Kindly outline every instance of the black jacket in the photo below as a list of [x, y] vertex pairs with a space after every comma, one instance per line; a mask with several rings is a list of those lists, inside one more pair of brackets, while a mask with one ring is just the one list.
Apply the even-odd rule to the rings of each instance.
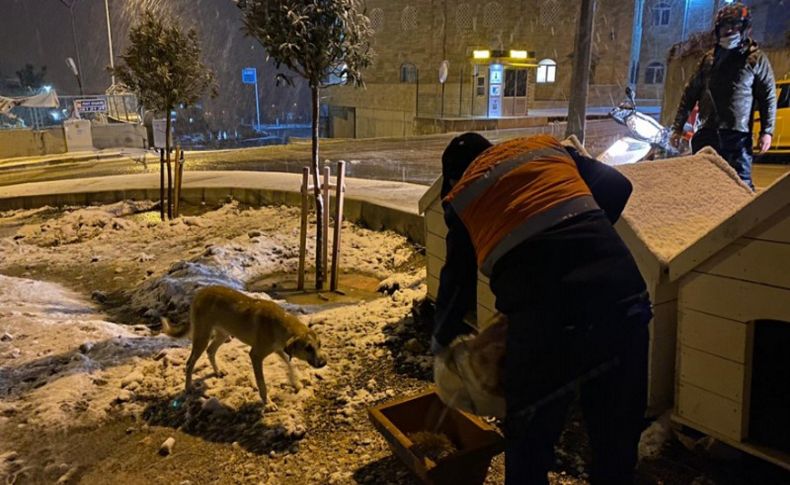
[[750, 134], [755, 101], [759, 108], [761, 124], [761, 134], [773, 134], [776, 115], [776, 99], [774, 74], [768, 59], [753, 41], [749, 40], [741, 49], [727, 50], [717, 47], [705, 54], [695, 72], [686, 85], [673, 126], [675, 132], [681, 131], [695, 103], [699, 102], [699, 119], [701, 128], [733, 130]]
[[[440, 282], [437, 296], [433, 338], [436, 344], [446, 347], [457, 336], [472, 330], [462, 322], [465, 314], [476, 307], [477, 285], [477, 267], [474, 247], [468, 232], [462, 221], [449, 204], [443, 204], [445, 212], [445, 222], [448, 227], [446, 238], [446, 260], [440, 274]], [[582, 156], [575, 150], [568, 147], [568, 151], [574, 159], [580, 174], [590, 189], [602, 213], [602, 218], [608, 218], [608, 225], [616, 223], [632, 192], [631, 182], [616, 170], [596, 160]], [[590, 282], [600, 283], [599, 273], [593, 270], [593, 275], [578, 276], [577, 272], [563, 282], [563, 288], [569, 291], [578, 289], [569, 280], [575, 279], [581, 281], [580, 286], [587, 288], [586, 292], [593, 299]], [[636, 285], [628, 285], [630, 293], [637, 294], [645, 290], [644, 283], [634, 265], [635, 276], [639, 280]], [[577, 269], [589, 269], [591, 265], [583, 264], [566, 272], [554, 267], [554, 279], [563, 278]], [[557, 237], [566, 240], [579, 236], [572, 229], [564, 228]], [[494, 288], [500, 263], [496, 264], [491, 280], [492, 290]], [[545, 251], [539, 249], [534, 256], [540, 259], [551, 259]], [[580, 306], [583, 294], [566, 305]], [[604, 284], [601, 289], [614, 294], [612, 287]], [[504, 311], [501, 307], [500, 295], [497, 295], [497, 310]], [[542, 285], [548, 284], [548, 278], [539, 278]], [[548, 243], [548, 247], [557, 247], [557, 241]], [[612, 229], [618, 244], [623, 245]], [[606, 265], [612, 261], [596, 261]], [[611, 273], [611, 268], [603, 268], [603, 271]], [[561, 256], [563, 260], [571, 260], [566, 256]], [[574, 241], [567, 245], [573, 247]], [[502, 260], [509, 259], [506, 254]], [[531, 239], [541, 239], [536, 236]]]

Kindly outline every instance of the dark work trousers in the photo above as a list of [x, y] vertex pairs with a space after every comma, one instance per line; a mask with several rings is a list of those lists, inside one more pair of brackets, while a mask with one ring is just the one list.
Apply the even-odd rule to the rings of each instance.
[[714, 148], [721, 157], [725, 159], [743, 181], [754, 191], [754, 187], [751, 176], [753, 155], [751, 134], [732, 130], [703, 128], [694, 135], [691, 142], [693, 154], [707, 146]]
[[495, 265], [490, 282], [497, 308], [509, 318], [505, 365], [506, 421], [506, 484], [511, 485], [547, 484], [547, 472], [554, 464], [553, 447], [563, 428], [568, 408], [578, 389], [593, 450], [592, 481], [603, 484], [629, 483], [636, 463], [639, 437], [643, 428], [646, 403], [648, 324], [652, 314], [645, 284], [630, 253], [603, 213], [593, 212], [572, 218], [526, 241], [509, 252]]
[[[603, 331], [563, 329], [562, 334], [546, 341], [546, 335], [533, 335], [529, 332], [519, 332], [519, 338], [508, 339], [506, 370], [510, 384], [517, 383], [524, 389], [541, 387], [546, 380], [555, 382], [591, 365], [588, 359], [596, 363], [591, 366], [601, 372], [582, 371], [581, 377], [566, 384], [531, 406], [524, 400], [509, 396], [506, 425], [506, 484], [511, 485], [548, 484], [548, 472], [554, 465], [554, 446], [564, 428], [568, 410], [578, 391], [593, 455], [590, 480], [594, 484], [616, 485], [632, 483], [634, 470], [638, 459], [638, 444], [644, 425], [647, 389], [648, 326], [642, 317], [634, 317], [620, 325], [620, 334]], [[511, 329], [519, 316], [513, 315], [510, 321]]]

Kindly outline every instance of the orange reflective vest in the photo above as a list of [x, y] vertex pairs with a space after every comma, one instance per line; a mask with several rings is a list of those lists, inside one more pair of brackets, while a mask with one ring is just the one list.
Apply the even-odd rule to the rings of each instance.
[[497, 260], [526, 239], [566, 219], [598, 208], [590, 190], [580, 175], [574, 160], [556, 139], [546, 134], [532, 137], [513, 139], [491, 147], [475, 159], [444, 200], [451, 205], [467, 228], [477, 256], [478, 268], [489, 277]]

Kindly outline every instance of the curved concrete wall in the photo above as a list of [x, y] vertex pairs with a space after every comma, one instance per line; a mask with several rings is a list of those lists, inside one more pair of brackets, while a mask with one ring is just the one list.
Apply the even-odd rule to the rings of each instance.
[[[46, 206], [74, 206], [111, 203], [123, 200], [159, 200], [158, 174], [108, 177], [75, 181], [46, 182], [4, 187], [4, 196], [0, 196], [0, 210], [29, 209]], [[407, 237], [415, 243], [423, 245], [425, 240], [423, 218], [417, 211], [417, 200], [427, 187], [408, 184], [348, 179], [344, 208], [344, 219], [374, 230], [390, 230]], [[252, 206], [276, 205], [301, 206], [301, 195], [298, 191], [300, 176], [292, 174], [253, 172], [215, 172], [213, 177], [206, 177], [206, 172], [187, 172], [181, 198], [182, 204], [218, 206], [230, 200], [236, 200]], [[379, 194], [390, 196], [390, 200], [382, 198]], [[256, 179], [269, 180], [267, 185]], [[331, 210], [334, 210], [334, 198], [332, 198]]]

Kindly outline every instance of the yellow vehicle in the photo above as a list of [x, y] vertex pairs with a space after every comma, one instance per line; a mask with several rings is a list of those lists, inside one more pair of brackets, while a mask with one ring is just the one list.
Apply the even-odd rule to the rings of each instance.
[[[777, 92], [777, 107], [776, 122], [771, 149], [766, 153], [771, 154], [781, 154], [790, 155], [790, 79], [784, 79], [777, 82], [776, 90]], [[754, 124], [753, 126], [754, 146], [757, 147], [760, 130], [760, 120], [759, 113], [755, 113]], [[757, 153], [757, 148], [754, 153]]]

